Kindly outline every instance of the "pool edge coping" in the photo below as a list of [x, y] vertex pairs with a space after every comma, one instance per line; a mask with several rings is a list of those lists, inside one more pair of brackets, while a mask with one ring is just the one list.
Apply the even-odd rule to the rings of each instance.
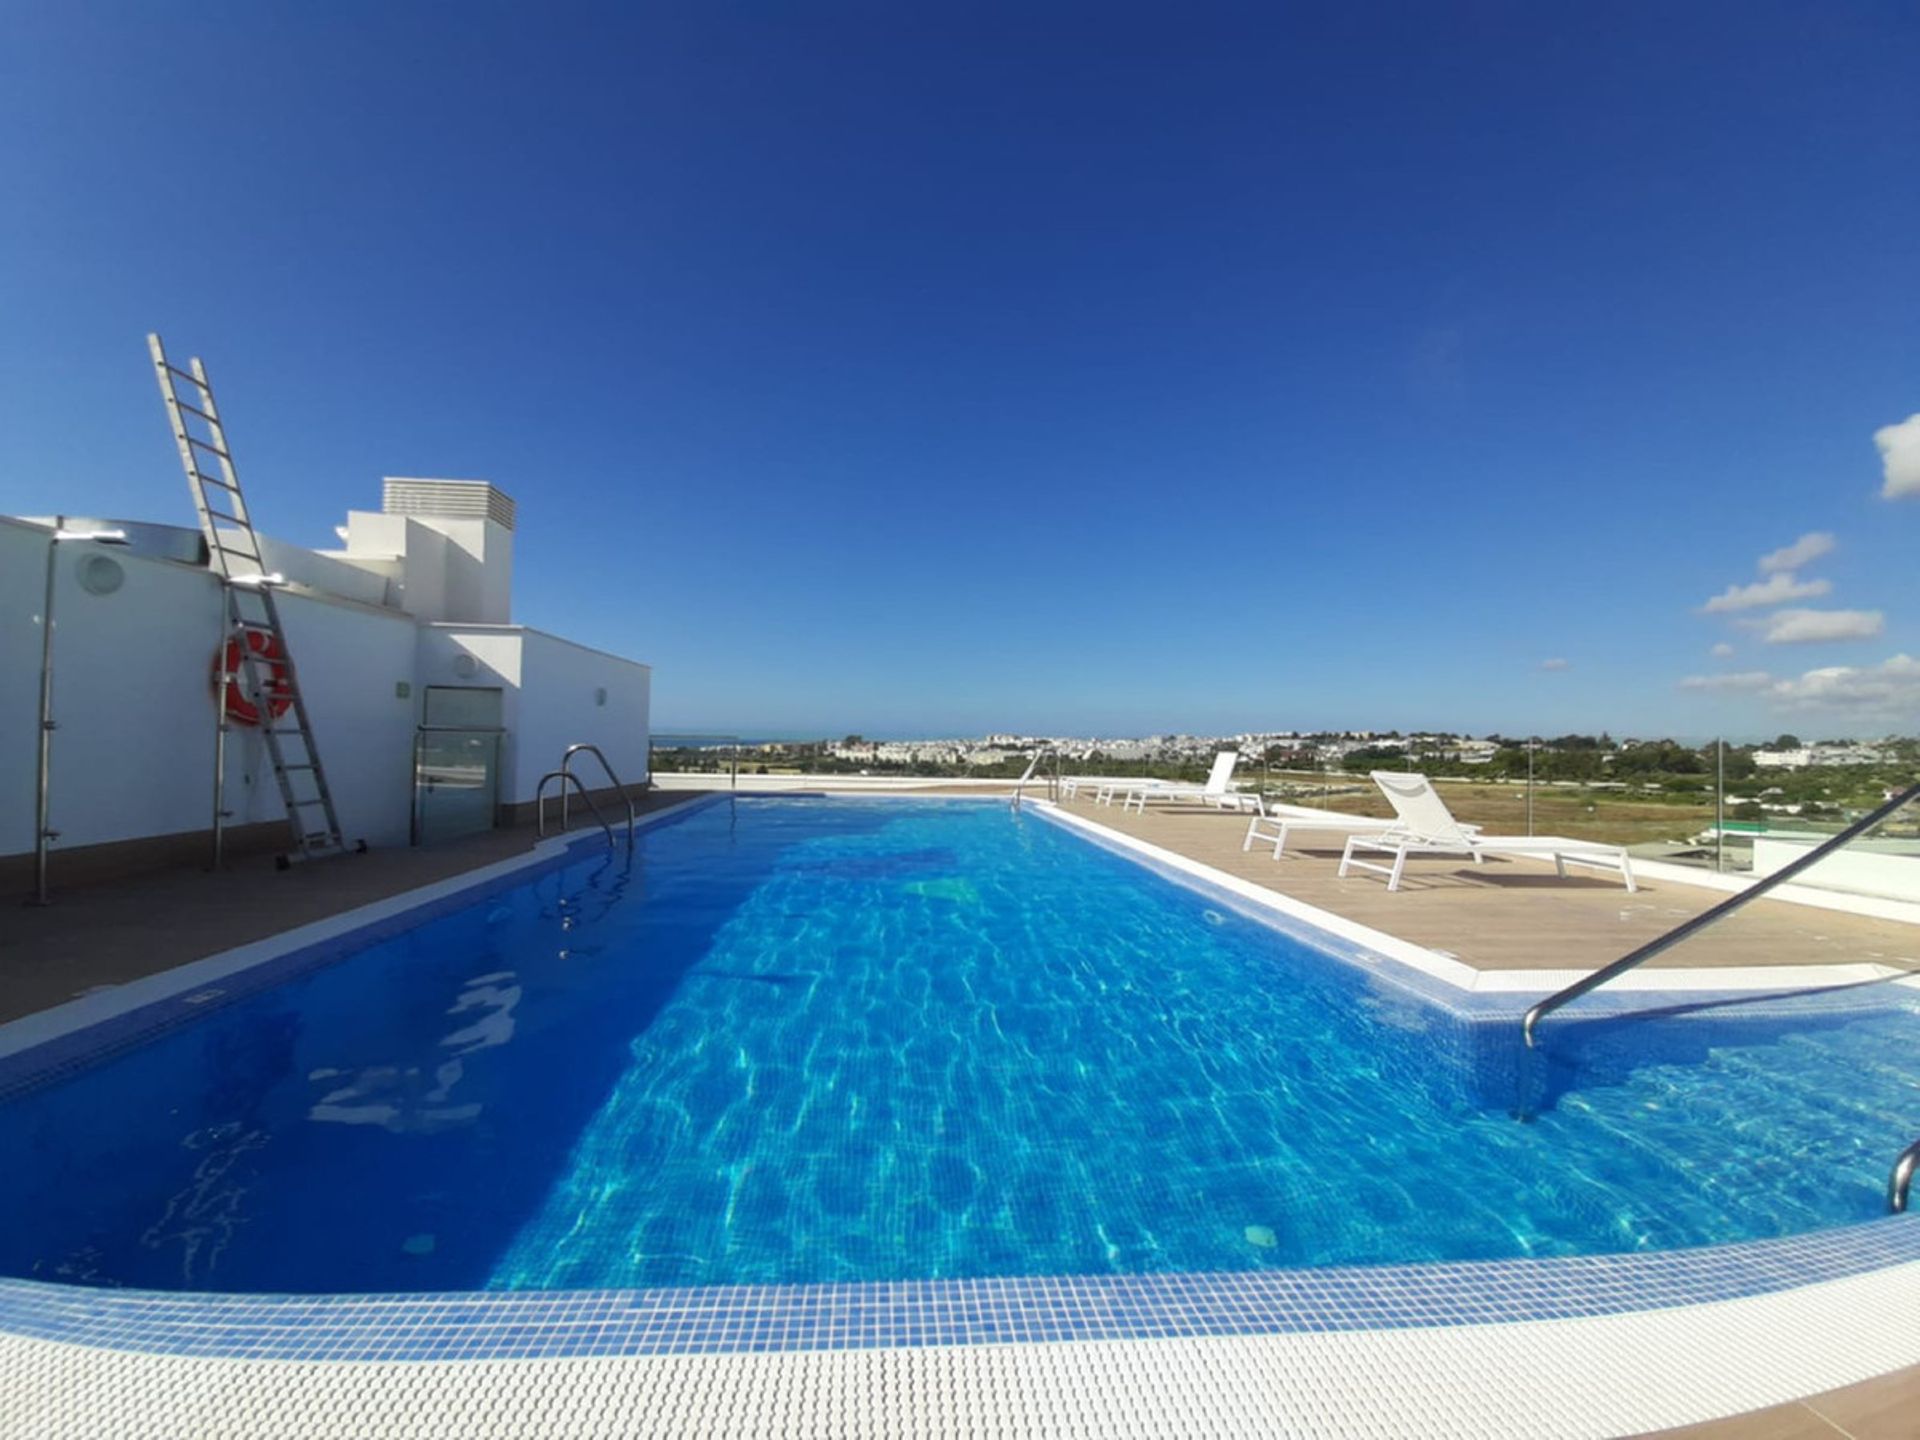
[[1920, 1217], [1909, 1214], [1769, 1239], [1668, 1251], [1234, 1271], [984, 1277], [927, 1280], [581, 1290], [280, 1294], [147, 1291], [0, 1278], [0, 1334], [113, 1351], [186, 1357], [342, 1363], [454, 1362], [745, 1354], [1397, 1331], [1571, 1320], [1683, 1310], [1862, 1279], [1920, 1262]]

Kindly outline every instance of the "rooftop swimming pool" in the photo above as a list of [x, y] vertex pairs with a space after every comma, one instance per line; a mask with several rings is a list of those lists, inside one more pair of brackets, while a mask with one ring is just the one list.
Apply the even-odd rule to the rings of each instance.
[[245, 1292], [525, 1290], [1165, 1273], [1614, 1253], [1774, 1237], [1879, 1217], [1886, 1169], [1920, 1118], [1919, 1011], [1911, 992], [1695, 1006], [1638, 994], [1633, 1020], [1555, 1016], [1544, 1061], [1519, 1050], [1516, 996], [1497, 1013], [1317, 931], [1288, 930], [1090, 841], [1036, 810], [968, 800], [746, 798], [699, 806], [641, 833], [634, 855], [589, 851], [266, 990], [225, 1001], [151, 1039], [19, 1088], [0, 1103], [0, 1274], [96, 1285]]

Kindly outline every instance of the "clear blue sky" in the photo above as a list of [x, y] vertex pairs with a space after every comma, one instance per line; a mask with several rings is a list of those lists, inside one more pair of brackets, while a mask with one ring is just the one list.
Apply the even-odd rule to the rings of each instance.
[[[1920, 494], [1888, 500], [1875, 433], [1920, 411], [1920, 12], [1910, 3], [1005, 6], [127, 5], [11, 2], [0, 57], [0, 510], [191, 519], [142, 348], [147, 329], [208, 360], [264, 528], [316, 546], [390, 474], [489, 478], [520, 500], [516, 618], [653, 663], [659, 725], [759, 733], [1211, 730], [1301, 725], [1760, 734], [1919, 727], [1920, 657]], [[1761, 606], [1703, 614], [1709, 596], [1763, 579], [1759, 558], [1811, 532], [1835, 542], [1775, 590], [1813, 620]]]

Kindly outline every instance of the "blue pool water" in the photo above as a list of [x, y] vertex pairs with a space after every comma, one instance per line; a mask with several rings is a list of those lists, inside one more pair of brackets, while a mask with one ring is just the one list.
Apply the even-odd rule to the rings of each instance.
[[[1549, 1021], [1550, 1066], [1521, 1074], [1515, 1021], [1463, 1013], [1391, 967], [1348, 964], [1042, 819], [981, 802], [806, 800], [723, 801], [643, 833], [635, 857], [585, 857], [0, 1104], [0, 1273], [164, 1288], [313, 1291], [681, 1285], [1219, 1269], [1622, 1251], [1771, 1236], [1877, 1216], [1886, 1166], [1920, 1123], [1915, 1006], [1882, 994], [1846, 1005], [1739, 1004], [1624, 1022]], [[1510, 1114], [1524, 1080], [1533, 1123]]]

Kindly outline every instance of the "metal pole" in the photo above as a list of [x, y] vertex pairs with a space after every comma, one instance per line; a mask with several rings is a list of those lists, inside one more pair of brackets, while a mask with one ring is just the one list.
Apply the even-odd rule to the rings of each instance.
[[53, 612], [56, 578], [56, 560], [60, 531], [64, 528], [65, 516], [56, 516], [48, 544], [42, 617], [42, 649], [39, 700], [35, 841], [35, 891], [33, 903], [42, 906], [49, 904], [48, 873], [50, 843], [57, 835], [49, 827], [50, 764], [52, 732], [56, 727], [52, 715], [53, 649]]
[[1887, 1193], [1889, 1211], [1893, 1213], [1904, 1213], [1907, 1208], [1909, 1187], [1916, 1168], [1920, 1166], [1920, 1141], [1916, 1141], [1905, 1149], [1897, 1159], [1889, 1177]]
[[1724, 737], [1717, 739], [1715, 855], [1715, 870], [1718, 874], [1724, 870], [1724, 763], [1725, 756]]
[[224, 799], [225, 758], [228, 723], [227, 708], [232, 678], [226, 661], [225, 650], [229, 633], [230, 594], [223, 582], [221, 588], [221, 621], [216, 650], [216, 726], [214, 755], [211, 868], [216, 871], [224, 867], [224, 821], [227, 815]]
[[1526, 833], [1530, 838], [1534, 833], [1534, 754], [1536, 741], [1531, 737], [1526, 745], [1528, 766], [1527, 773], [1526, 804]]

